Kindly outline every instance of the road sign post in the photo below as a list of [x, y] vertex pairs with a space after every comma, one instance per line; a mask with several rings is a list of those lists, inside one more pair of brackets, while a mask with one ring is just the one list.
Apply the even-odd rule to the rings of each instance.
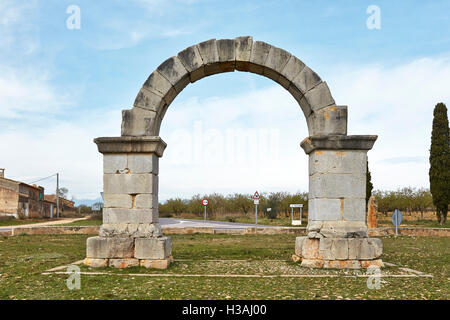
[[209, 203], [209, 202], [206, 198], [202, 200], [202, 204], [204, 207], [204, 219], [206, 222], [207, 218], [207, 207]]
[[398, 234], [398, 226], [401, 224], [402, 220], [402, 216], [401, 211], [400, 211], [397, 209], [396, 208], [392, 216], [392, 221], [395, 226], [395, 236], [399, 235]]
[[258, 224], [258, 206], [260, 198], [260, 196], [258, 192], [256, 191], [253, 196], [252, 198], [253, 198], [255, 206], [255, 224]]

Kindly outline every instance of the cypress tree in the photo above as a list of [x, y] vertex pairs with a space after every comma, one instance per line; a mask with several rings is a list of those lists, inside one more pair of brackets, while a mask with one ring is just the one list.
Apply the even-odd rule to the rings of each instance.
[[366, 212], [368, 208], [368, 202], [373, 190], [373, 185], [371, 181], [371, 174], [369, 170], [368, 164], [368, 160], [367, 159], [366, 166]]
[[442, 103], [438, 103], [434, 109], [434, 113], [432, 129], [430, 155], [429, 159], [430, 163], [429, 177], [430, 181], [430, 189], [433, 198], [433, 202], [436, 207], [436, 212], [438, 220], [441, 225], [445, 224], [447, 217], [449, 201], [450, 201], [450, 158], [449, 145], [450, 141], [449, 132], [449, 125], [446, 106]]

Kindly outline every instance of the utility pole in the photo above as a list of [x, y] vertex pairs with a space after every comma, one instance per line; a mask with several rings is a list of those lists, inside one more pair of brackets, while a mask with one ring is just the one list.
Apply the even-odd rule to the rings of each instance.
[[59, 173], [56, 174], [57, 179], [56, 188], [56, 217], [59, 218]]

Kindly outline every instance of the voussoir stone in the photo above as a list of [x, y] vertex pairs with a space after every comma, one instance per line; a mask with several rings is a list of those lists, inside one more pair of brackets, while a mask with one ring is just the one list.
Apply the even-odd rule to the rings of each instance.
[[244, 71], [248, 72], [249, 70], [249, 64], [253, 42], [253, 38], [248, 36], [246, 37], [239, 37], [235, 38], [235, 51], [236, 69], [240, 71]]
[[268, 44], [264, 42], [260, 41], [254, 41], [252, 47], [250, 59], [249, 71], [255, 73], [259, 74], [263, 74], [263, 72], [266, 60], [268, 56], [271, 46]]
[[189, 72], [189, 76], [192, 83], [204, 77], [205, 75], [204, 67], [204, 63], [199, 51], [198, 46], [194, 44], [194, 46], [189, 47], [178, 53], [178, 56], [185, 67]]
[[235, 69], [235, 44], [234, 39], [220, 39], [222, 40], [217, 40], [217, 47], [219, 56], [220, 66], [222, 72], [233, 72]]

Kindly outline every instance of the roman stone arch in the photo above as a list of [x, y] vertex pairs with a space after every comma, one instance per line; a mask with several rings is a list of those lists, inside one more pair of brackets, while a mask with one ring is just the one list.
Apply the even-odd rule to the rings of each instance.
[[135, 100], [133, 109], [123, 111], [122, 136], [158, 136], [161, 122], [167, 109], [178, 94], [190, 83], [214, 74], [237, 71], [249, 72], [261, 75], [271, 79], [283, 86], [297, 101], [307, 121], [309, 135], [346, 134], [347, 130], [347, 106], [336, 106], [334, 100], [326, 83], [317, 74], [291, 53], [261, 41], [253, 41], [252, 37], [240, 37], [233, 39], [209, 40], [189, 47], [163, 62], [147, 79], [140, 90]]
[[99, 266], [125, 267], [138, 265], [154, 268], [167, 268], [172, 260], [170, 238], [163, 236], [158, 217], [158, 185], [159, 159], [163, 154], [166, 144], [159, 136], [161, 123], [168, 108], [177, 95], [189, 84], [207, 76], [220, 73], [238, 71], [250, 72], [270, 78], [288, 90], [298, 103], [306, 119], [309, 135], [300, 143], [309, 158], [309, 206], [307, 236], [297, 238], [295, 246], [295, 260], [302, 260], [302, 266], [325, 268], [357, 268], [381, 265], [382, 242], [368, 237], [365, 209], [366, 164], [368, 151], [372, 148], [377, 136], [366, 135], [362, 136], [347, 135], [347, 106], [337, 106], [326, 83], [299, 59], [287, 51], [260, 41], [253, 41], [252, 37], [239, 37], [234, 39], [209, 40], [187, 48], [162, 63], [147, 79], [138, 93], [132, 109], [123, 111], [121, 137], [102, 137], [94, 140], [103, 156], [103, 176], [104, 198], [103, 222], [98, 236], [87, 239], [87, 257], [84, 264], [92, 267]]

